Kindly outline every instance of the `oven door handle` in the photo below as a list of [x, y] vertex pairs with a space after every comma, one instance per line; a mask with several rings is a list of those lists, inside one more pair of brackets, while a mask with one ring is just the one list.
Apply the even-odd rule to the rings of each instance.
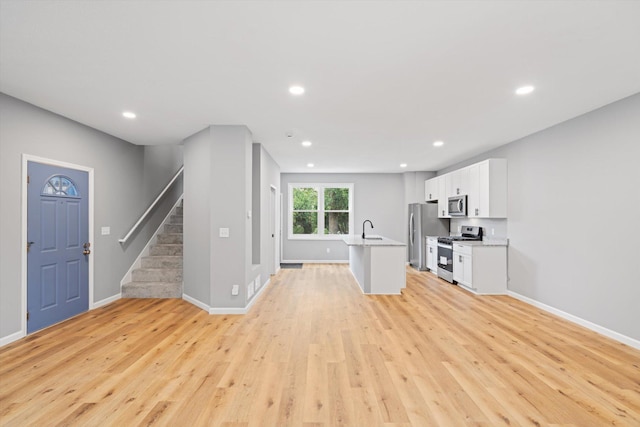
[[445, 244], [438, 243], [438, 245], [436, 246], [441, 247], [447, 249], [451, 249], [452, 251], [453, 247], [454, 246]]

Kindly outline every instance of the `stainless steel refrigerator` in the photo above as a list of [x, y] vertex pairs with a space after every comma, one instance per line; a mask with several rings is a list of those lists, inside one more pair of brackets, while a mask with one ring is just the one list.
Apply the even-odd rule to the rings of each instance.
[[426, 249], [426, 236], [449, 236], [450, 232], [450, 220], [445, 218], [438, 218], [438, 208], [437, 203], [417, 203], [413, 204], [409, 204], [408, 239], [409, 260], [411, 266], [419, 270], [427, 270]]

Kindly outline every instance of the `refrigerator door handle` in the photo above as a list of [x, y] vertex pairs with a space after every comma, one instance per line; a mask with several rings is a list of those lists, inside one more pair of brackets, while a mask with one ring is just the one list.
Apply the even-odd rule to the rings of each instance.
[[415, 245], [414, 244], [414, 230], [415, 226], [414, 221], [414, 213], [412, 212], [410, 217], [409, 226], [409, 241], [411, 246]]

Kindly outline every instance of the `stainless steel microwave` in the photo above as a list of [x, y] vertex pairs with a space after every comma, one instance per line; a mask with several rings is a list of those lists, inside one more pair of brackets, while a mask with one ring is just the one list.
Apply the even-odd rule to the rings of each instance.
[[451, 216], [467, 216], [467, 195], [462, 195], [460, 196], [448, 197], [448, 214]]

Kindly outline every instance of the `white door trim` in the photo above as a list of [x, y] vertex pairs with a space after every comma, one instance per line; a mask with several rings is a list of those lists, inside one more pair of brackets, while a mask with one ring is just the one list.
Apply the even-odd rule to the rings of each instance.
[[270, 198], [269, 215], [269, 233], [273, 232], [273, 236], [270, 247], [270, 251], [272, 255], [270, 258], [271, 265], [268, 270], [272, 274], [277, 274], [279, 267], [279, 246], [278, 213], [278, 204], [279, 204], [277, 188], [275, 185], [271, 184], [269, 198]]
[[27, 240], [27, 197], [28, 191], [27, 180], [28, 170], [27, 166], [29, 161], [38, 163], [84, 171], [88, 173], [89, 198], [88, 205], [88, 236], [89, 240], [92, 244], [92, 254], [89, 258], [88, 272], [89, 274], [89, 296], [89, 310], [94, 309], [94, 259], [96, 252], [94, 237], [94, 169], [89, 167], [22, 153], [22, 160], [21, 199], [21, 304], [21, 335], [26, 337], [27, 327], [27, 323], [26, 319], [27, 311], [27, 254], [26, 250]]

